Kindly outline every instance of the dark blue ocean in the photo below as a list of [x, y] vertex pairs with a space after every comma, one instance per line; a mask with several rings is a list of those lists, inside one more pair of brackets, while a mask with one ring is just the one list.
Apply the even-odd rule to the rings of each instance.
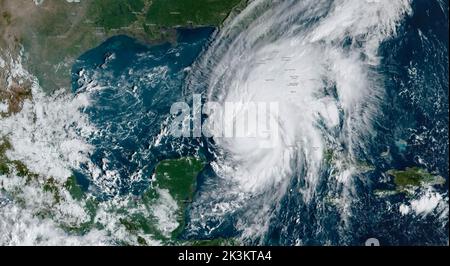
[[[163, 139], [158, 147], [153, 146], [162, 128], [163, 123], [170, 113], [170, 108], [173, 103], [182, 99], [182, 85], [191, 65], [207, 44], [214, 28], [207, 27], [195, 29], [178, 29], [176, 43], [167, 43], [156, 45], [147, 45], [125, 35], [112, 37], [97, 47], [81, 55], [72, 68], [72, 87], [74, 93], [89, 93], [92, 103], [84, 112], [88, 114], [91, 123], [100, 130], [90, 141], [96, 148], [91, 157], [92, 162], [102, 171], [101, 175], [105, 175], [108, 171], [117, 171], [118, 177], [112, 182], [106, 182], [102, 188], [97, 188], [98, 194], [105, 197], [132, 192], [138, 194], [148, 187], [151, 175], [157, 162], [164, 159], [179, 157], [184, 153], [188, 154], [194, 152], [177, 140]], [[93, 179], [86, 164], [84, 170], [76, 172], [77, 179], [86, 189]], [[88, 187], [95, 190], [95, 186]]]
[[[339, 211], [335, 208], [323, 207], [324, 197], [334, 189], [327, 180], [330, 173], [324, 171], [316, 198], [307, 205], [295, 194], [287, 193], [283, 199], [267, 234], [261, 242], [272, 245], [295, 245], [297, 239], [303, 239], [302, 245], [363, 245], [368, 238], [378, 238], [382, 245], [448, 245], [448, 221], [445, 226], [432, 215], [419, 220], [412, 216], [402, 217], [398, 211], [391, 211], [390, 203], [375, 196], [373, 192], [378, 189], [389, 189], [393, 186], [380, 180], [381, 174], [391, 169], [401, 169], [418, 165], [446, 178], [448, 184], [436, 190], [443, 193], [448, 192], [449, 167], [448, 158], [448, 43], [448, 10], [442, 10], [437, 1], [418, 0], [413, 2], [413, 15], [401, 23], [397, 36], [382, 44], [379, 51], [383, 63], [376, 70], [385, 77], [386, 98], [381, 107], [383, 115], [375, 121], [376, 137], [367, 140], [368, 151], [361, 151], [360, 159], [376, 168], [356, 178], [355, 205], [351, 207], [352, 214], [344, 227]], [[139, 194], [148, 187], [150, 177], [158, 160], [194, 154], [211, 159], [207, 146], [209, 141], [201, 139], [185, 140], [162, 138], [160, 145], [154, 146], [173, 102], [184, 99], [182, 88], [191, 66], [207, 46], [215, 28], [179, 29], [177, 43], [149, 46], [127, 36], [116, 36], [82, 55], [73, 66], [72, 83], [74, 93], [90, 93], [93, 103], [85, 111], [99, 131], [90, 141], [96, 147], [91, 157], [93, 163], [105, 174], [109, 171], [117, 171], [119, 177], [112, 182], [103, 184], [110, 190], [94, 185], [87, 164], [81, 172], [76, 172], [77, 179], [84, 187], [93, 190], [100, 198], [130, 193]], [[226, 221], [212, 221], [208, 226], [215, 229], [183, 234], [188, 238], [214, 238], [238, 235], [234, 223], [239, 211], [228, 216]], [[198, 188], [201, 191], [203, 181], [217, 177], [208, 165], [199, 177]], [[294, 177], [289, 188], [295, 191], [301, 186]], [[390, 199], [394, 203], [406, 200], [404, 195], [397, 195]], [[389, 160], [380, 155], [388, 150], [390, 154]]]
[[[271, 231], [265, 242], [276, 245], [293, 245], [298, 237], [304, 240], [303, 245], [322, 245], [327, 244], [340, 245], [364, 245], [368, 238], [377, 238], [382, 245], [448, 245], [449, 228], [448, 221], [444, 224], [432, 214], [426, 217], [414, 216], [403, 216], [392, 208], [399, 208], [395, 203], [407, 201], [406, 196], [401, 194], [392, 197], [388, 200], [374, 196], [373, 192], [378, 189], [392, 189], [392, 183], [386, 184], [381, 178], [383, 173], [390, 169], [403, 169], [410, 167], [419, 166], [445, 178], [446, 184], [435, 189], [445, 195], [449, 187], [449, 140], [448, 136], [449, 118], [448, 47], [449, 43], [448, 10], [443, 10], [438, 1], [418, 0], [412, 2], [413, 15], [401, 23], [397, 36], [384, 42], [378, 50], [383, 62], [376, 70], [384, 76], [386, 94], [381, 107], [383, 115], [375, 121], [376, 137], [367, 140], [368, 150], [361, 151], [360, 159], [374, 166], [375, 170], [359, 176], [356, 181], [357, 192], [353, 196], [359, 198], [351, 209], [352, 214], [347, 225], [350, 229], [342, 230], [341, 214], [336, 209], [323, 207], [323, 197], [334, 189], [327, 178], [329, 173], [325, 173], [315, 203], [306, 205], [297, 197], [288, 193], [283, 200], [283, 206], [271, 224]], [[387, 150], [390, 154], [389, 159], [380, 155]], [[302, 224], [294, 225], [296, 217], [301, 219]], [[295, 190], [299, 185], [293, 181], [291, 188]], [[448, 1], [445, 1], [444, 7], [448, 7]]]

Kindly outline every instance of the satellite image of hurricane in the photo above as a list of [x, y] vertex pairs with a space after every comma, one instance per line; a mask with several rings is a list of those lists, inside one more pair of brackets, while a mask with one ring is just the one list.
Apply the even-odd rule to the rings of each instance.
[[369, 244], [387, 246], [449, 246], [449, 0], [0, 0], [0, 246], [73, 246], [364, 246]]

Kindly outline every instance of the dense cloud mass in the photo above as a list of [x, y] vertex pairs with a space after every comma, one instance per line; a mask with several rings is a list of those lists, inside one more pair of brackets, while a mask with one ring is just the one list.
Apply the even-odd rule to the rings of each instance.
[[[0, 54], [0, 69], [7, 69], [14, 79], [23, 79], [31, 84], [31, 97], [24, 99], [20, 111], [0, 117], [0, 147], [9, 147], [0, 153], [9, 164], [22, 166], [34, 179], [25, 178], [18, 167], [0, 176], [0, 245], [107, 245], [144, 243], [148, 245], [173, 244], [171, 236], [181, 225], [184, 239], [231, 238], [246, 244], [325, 245], [360, 245], [363, 238], [378, 237], [373, 232], [389, 235], [390, 230], [409, 231], [402, 226], [414, 218], [411, 233], [422, 225], [436, 232], [429, 239], [419, 236], [401, 235], [385, 241], [391, 244], [410, 244], [418, 239], [427, 244], [449, 243], [444, 229], [448, 224], [448, 192], [438, 188], [448, 177], [430, 164], [422, 154], [402, 154], [413, 143], [423, 143], [424, 136], [418, 133], [421, 124], [412, 118], [408, 125], [392, 125], [387, 130], [384, 121], [391, 119], [385, 108], [399, 92], [388, 87], [395, 83], [404, 84], [389, 67], [400, 69], [400, 63], [384, 60], [383, 45], [395, 40], [407, 30], [417, 31], [425, 44], [432, 36], [403, 24], [414, 15], [414, 0], [282, 0], [253, 0], [240, 13], [235, 10], [212, 35], [202, 51], [203, 43], [211, 33], [207, 31], [193, 44], [186, 41], [174, 47], [156, 46], [152, 48], [118, 38], [103, 45], [102, 49], [116, 49], [121, 45], [139, 50], [135, 55], [127, 52], [106, 54], [101, 65], [92, 59], [95, 69], [88, 69], [89, 62], [73, 74], [79, 87], [70, 93], [62, 90], [46, 95], [35, 76], [24, 68], [21, 55], [16, 58]], [[238, 106], [228, 117], [207, 117], [222, 131], [231, 125], [244, 126], [256, 103], [277, 104], [259, 120], [269, 119], [275, 124], [265, 125], [264, 135], [231, 137], [217, 136], [185, 140], [171, 139], [168, 128], [171, 117], [166, 107], [183, 97], [191, 98], [192, 94], [201, 94], [203, 102], [214, 102], [224, 109], [231, 102]], [[199, 186], [192, 201], [181, 203], [166, 189], [156, 188], [157, 200], [150, 205], [141, 201], [143, 192], [153, 188], [150, 164], [168, 155], [185, 156], [187, 150], [200, 154], [207, 165], [199, 175]], [[90, 185], [78, 200], [66, 185], [74, 176], [74, 172], [82, 174]], [[405, 172], [427, 176], [427, 183], [414, 191], [401, 179]], [[127, 220], [131, 216], [151, 222], [155, 227], [144, 234]], [[0, 101], [0, 115], [9, 111], [9, 103]], [[417, 80], [419, 66], [405, 71]], [[399, 224], [387, 229], [385, 223], [388, 219], [399, 220]], [[386, 149], [373, 145], [380, 140], [386, 141]], [[389, 195], [402, 195], [394, 202], [389, 200]], [[379, 184], [386, 185], [389, 189], [377, 190]], [[196, 51], [201, 56], [184, 55]], [[186, 33], [189, 41], [194, 33]], [[423, 168], [407, 168], [416, 164]], [[445, 3], [437, 1], [441, 8]]]

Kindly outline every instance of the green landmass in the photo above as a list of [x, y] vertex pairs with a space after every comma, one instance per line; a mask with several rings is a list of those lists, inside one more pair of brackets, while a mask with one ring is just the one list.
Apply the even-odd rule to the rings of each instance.
[[[196, 189], [196, 183], [199, 172], [203, 170], [205, 164], [203, 160], [192, 157], [183, 157], [183, 158], [160, 161], [155, 168], [151, 186], [138, 198], [131, 197], [125, 200], [125, 204], [120, 204], [117, 208], [114, 203], [108, 207], [107, 211], [117, 216], [120, 223], [130, 235], [135, 236], [136, 242], [118, 242], [119, 245], [148, 245], [145, 236], [149, 236], [167, 245], [208, 246], [231, 246], [242, 245], [236, 238], [221, 238], [206, 240], [184, 240], [179, 238], [185, 227], [187, 206], [192, 202]], [[52, 196], [53, 204], [37, 209], [34, 215], [39, 219], [54, 219], [56, 206], [65, 200], [64, 193], [68, 192], [73, 199], [81, 203], [89, 218], [84, 222], [77, 224], [73, 224], [62, 221], [56, 221], [68, 234], [83, 235], [94, 229], [104, 229], [102, 222], [96, 219], [100, 202], [92, 195], [85, 192], [77, 182], [75, 176], [70, 176], [63, 184], [51, 177], [43, 177], [31, 172], [22, 162], [9, 160], [6, 155], [6, 151], [12, 148], [8, 140], [3, 138], [0, 142], [0, 175], [7, 175], [14, 173], [26, 180], [25, 184], [41, 190]], [[165, 189], [176, 202], [178, 208], [175, 215], [179, 226], [167, 235], [158, 228], [158, 219], [152, 215], [161, 196], [158, 191]], [[9, 194], [16, 203], [26, 205], [25, 198], [21, 197], [24, 191], [20, 189]], [[147, 211], [142, 211], [143, 206]]]
[[66, 182], [65, 181], [64, 186], [74, 199], [78, 200], [82, 200], [85, 196], [85, 194], [81, 187], [77, 182], [75, 176], [72, 175], [72, 176], [68, 178]]
[[[179, 159], [162, 161], [156, 166], [155, 175], [156, 180], [154, 183], [153, 188], [163, 189], [167, 189], [172, 197], [176, 201], [179, 208], [177, 218], [177, 222], [181, 225], [172, 232], [172, 238], [176, 238], [184, 230], [186, 208], [189, 203], [191, 203], [195, 192], [196, 180], [198, 173], [204, 168], [204, 162], [198, 159], [191, 157], [187, 157]], [[153, 197], [157, 198], [159, 195], [152, 190]]]
[[163, 25], [167, 27], [194, 25], [219, 25], [226, 17], [233, 7], [240, 3], [241, 0], [192, 0], [154, 0], [146, 15], [146, 22], [150, 24], [159, 25]]
[[97, 209], [99, 203], [96, 199], [91, 196], [90, 196], [88, 197], [87, 197], [84, 203], [84, 208], [89, 216], [89, 220], [86, 222], [79, 224], [81, 225], [60, 224], [60, 227], [70, 234], [81, 235], [87, 233], [94, 228], [101, 230], [103, 227], [100, 223], [96, 223], [95, 220]]
[[86, 51], [97, 46], [109, 37], [120, 34], [128, 35], [147, 43], [176, 42], [176, 36], [175, 27], [219, 26], [235, 6], [246, 1], [242, 0], [100, 0], [84, 0], [78, 3], [59, 0], [46, 0], [38, 6], [31, 0], [0, 0], [0, 47], [14, 47], [19, 50], [21, 44], [25, 47], [27, 67], [31, 73], [37, 76], [41, 85], [45, 91], [50, 92], [60, 88], [70, 89], [71, 75], [71, 68], [76, 58]]
[[204, 167], [204, 162], [193, 157], [186, 157], [181, 159], [171, 160], [166, 160], [161, 162], [156, 166], [155, 175], [156, 180], [155, 182], [155, 186], [162, 189], [168, 189], [171, 195], [180, 203], [191, 201], [195, 190], [196, 178], [198, 174]]
[[26, 165], [20, 161], [16, 160], [10, 160], [6, 155], [7, 150], [13, 149], [12, 148], [12, 146], [8, 139], [4, 137], [5, 138], [0, 138], [0, 175], [7, 175], [11, 173], [13, 171], [20, 177], [25, 177], [27, 178], [27, 182], [29, 182], [31, 178], [35, 178], [38, 176], [27, 169]]
[[398, 191], [406, 191], [412, 188], [415, 188], [423, 186], [441, 185], [445, 184], [445, 179], [438, 175], [434, 175], [428, 172], [424, 169], [416, 167], [409, 167], [404, 170], [390, 170], [386, 173], [394, 177], [394, 182], [396, 186]]
[[[86, 51], [97, 46], [111, 36], [122, 34], [128, 35], [146, 43], [153, 44], [165, 42], [176, 42], [176, 27], [220, 26], [222, 22], [235, 7], [242, 7], [247, 1], [241, 0], [83, 0], [79, 3], [62, 0], [45, 0], [39, 6], [30, 0], [0, 0], [0, 55], [2, 59], [22, 57], [24, 67], [32, 74], [36, 76], [45, 92], [50, 93], [60, 88], [70, 89], [71, 77], [71, 68], [76, 58]], [[233, 245], [234, 239], [221, 239], [190, 241], [177, 240], [180, 234], [184, 229], [186, 209], [194, 196], [197, 176], [204, 166], [204, 162], [195, 158], [187, 157], [179, 159], [162, 161], [156, 167], [154, 176], [155, 180], [147, 191], [138, 199], [129, 200], [124, 207], [110, 208], [120, 217], [120, 223], [127, 231], [136, 236], [138, 245], [146, 245], [145, 235], [149, 235], [168, 244], [201, 245]], [[81, 202], [83, 207], [90, 217], [89, 221], [81, 224], [70, 224], [60, 223], [60, 227], [69, 233], [81, 235], [94, 228], [100, 229], [104, 226], [95, 219], [100, 202], [90, 194], [83, 191], [73, 175], [63, 184], [51, 177], [40, 176], [30, 171], [23, 162], [8, 159], [6, 151], [13, 148], [7, 139], [0, 137], [0, 174], [3, 178], [14, 175], [25, 179], [25, 186], [31, 186], [51, 195], [54, 205], [44, 206], [35, 212], [36, 217], [54, 219], [55, 204], [62, 204], [68, 192], [74, 200]], [[0, 100], [8, 103], [9, 112], [0, 114], [0, 118], [20, 111], [23, 101], [31, 98], [31, 80], [12, 80], [9, 71], [11, 67], [7, 61], [6, 68], [0, 68]], [[169, 237], [158, 230], [156, 218], [149, 215], [154, 205], [160, 198], [159, 190], [167, 190], [178, 206], [176, 217], [179, 227], [172, 231]], [[9, 194], [14, 201], [25, 206], [26, 197], [21, 187]], [[136, 211], [143, 205], [149, 211], [145, 212]], [[13, 81], [8, 85], [7, 80]]]
[[10, 174], [9, 173], [10, 171], [9, 166], [9, 162], [10, 162], [6, 155], [6, 151], [10, 149], [11, 149], [11, 145], [9, 141], [5, 138], [1, 139], [0, 140], [0, 175]]
[[[43, 206], [37, 210], [34, 214], [37, 218], [43, 219], [47, 218], [51, 219], [54, 218], [54, 211], [53, 207], [60, 203], [64, 200], [63, 196], [64, 190], [67, 190], [73, 199], [78, 201], [84, 203], [84, 207], [90, 218], [87, 222], [77, 225], [65, 224], [61, 223], [60, 227], [71, 234], [83, 234], [94, 228], [94, 220], [96, 213], [98, 202], [94, 197], [85, 193], [77, 182], [74, 176], [69, 177], [65, 183], [61, 184], [52, 177], [43, 177], [29, 170], [23, 162], [15, 160], [10, 160], [6, 155], [6, 151], [12, 148], [10, 143], [6, 138], [0, 139], [0, 175], [6, 175], [6, 179], [13, 172], [16, 176], [24, 178], [25, 182], [25, 186], [30, 186], [34, 188], [39, 189], [51, 195], [53, 199], [52, 205], [47, 206]], [[12, 191], [6, 191], [3, 187], [3, 183], [0, 181], [0, 190], [7, 193], [14, 201], [20, 205], [25, 205], [26, 203], [22, 195], [22, 187]]]
[[124, 217], [120, 221], [130, 233], [136, 235], [138, 244], [143, 245], [148, 245], [141, 234], [149, 234], [166, 244], [173, 245], [202, 246], [237, 246], [241, 244], [236, 238], [223, 238], [200, 240], [182, 240], [177, 238], [184, 229], [186, 216], [186, 209], [188, 205], [192, 200], [195, 193], [196, 181], [198, 174], [204, 167], [204, 161], [193, 157], [184, 157], [179, 159], [173, 159], [161, 161], [155, 168], [152, 185], [142, 196], [142, 203], [149, 209], [154, 208], [160, 196], [158, 192], [159, 189], [167, 189], [172, 198], [176, 201], [179, 208], [177, 212], [177, 220], [179, 227], [172, 231], [169, 237], [159, 231], [156, 225], [157, 221], [154, 217], [146, 215], [142, 213], [135, 213]]
[[354, 170], [358, 173], [366, 173], [375, 170], [374, 166], [364, 161], [359, 160], [353, 161], [347, 160], [349, 159], [342, 160], [342, 158], [347, 158], [343, 155], [341, 150], [340, 150], [335, 147], [332, 148], [328, 148], [324, 149], [323, 154], [323, 161], [328, 165], [332, 165], [339, 161], [339, 163], [343, 169], [354, 168]]
[[334, 150], [332, 149], [325, 149], [323, 155], [324, 160], [326, 164], [330, 164], [332, 162], [334, 155]]
[[446, 181], [442, 176], [436, 175], [430, 173], [426, 170], [422, 168], [416, 167], [408, 167], [403, 170], [392, 169], [386, 172], [389, 175], [393, 177], [393, 182], [395, 186], [393, 189], [383, 189], [374, 191], [375, 195], [381, 197], [385, 197], [395, 195], [401, 193], [408, 195], [413, 194], [417, 189], [427, 187], [438, 185], [444, 185]]
[[[138, 243], [142, 245], [146, 245], [145, 239], [139, 234], [149, 234], [166, 244], [183, 244], [184, 242], [177, 239], [180, 234], [184, 229], [186, 216], [186, 209], [188, 205], [192, 200], [195, 192], [196, 180], [199, 173], [204, 167], [204, 161], [193, 157], [182, 157], [184, 158], [165, 160], [159, 162], [155, 168], [152, 184], [144, 193], [140, 201], [136, 203], [131, 203], [138, 205], [142, 203], [151, 213], [161, 196], [158, 192], [162, 189], [167, 190], [172, 198], [176, 201], [178, 208], [176, 215], [176, 219], [179, 225], [176, 229], [171, 232], [169, 237], [157, 228], [157, 219], [151, 215], [147, 215], [139, 212], [125, 215], [120, 221], [131, 234], [137, 235]], [[122, 211], [127, 212], [127, 210]]]
[[151, 3], [151, 1], [139, 0], [127, 1], [107, 0], [97, 1], [92, 1], [88, 11], [87, 16], [92, 19], [95, 25], [102, 27], [106, 30], [110, 30], [117, 29], [130, 25], [138, 19], [138, 14], [146, 13], [144, 9], [145, 5]]

